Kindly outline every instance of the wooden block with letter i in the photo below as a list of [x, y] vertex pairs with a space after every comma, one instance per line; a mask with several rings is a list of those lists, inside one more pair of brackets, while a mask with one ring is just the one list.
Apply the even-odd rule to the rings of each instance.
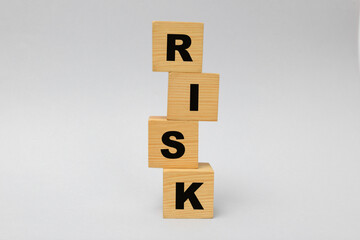
[[214, 172], [209, 163], [199, 163], [199, 169], [163, 169], [163, 218], [213, 218], [214, 181]]
[[178, 168], [185, 169], [198, 167], [198, 121], [169, 121], [164, 117], [150, 117], [148, 122], [149, 132], [148, 148], [149, 160], [149, 167], [160, 168]]
[[219, 74], [205, 73], [185, 73], [173, 72], [169, 73], [168, 94], [167, 119], [172, 120], [185, 120], [208, 121], [217, 121], [218, 117], [218, 107], [219, 85]]
[[183, 22], [153, 21], [152, 28], [152, 33], [153, 71], [164, 72], [202, 72], [203, 47], [203, 37], [204, 25], [203, 23]]

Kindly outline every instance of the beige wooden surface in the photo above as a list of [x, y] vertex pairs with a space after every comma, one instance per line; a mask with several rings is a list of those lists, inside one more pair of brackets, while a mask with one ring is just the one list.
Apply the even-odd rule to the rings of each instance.
[[[199, 163], [199, 169], [163, 169], [163, 218], [212, 218], [213, 216], [214, 183], [214, 172], [209, 163]], [[194, 209], [188, 199], [184, 204], [184, 209], [176, 209], [175, 206], [176, 188], [175, 190], [176, 182], [185, 182], [185, 191], [193, 182], [199, 182], [203, 183], [195, 192], [195, 194], [204, 209]]]
[[[169, 121], [164, 117], [155, 117], [153, 116], [149, 118], [148, 126], [149, 128], [148, 143], [149, 167], [160, 168], [198, 168], [198, 121]], [[169, 149], [171, 153], [176, 152], [176, 149], [165, 145], [162, 141], [163, 134], [168, 131], [177, 131], [182, 133], [185, 139], [179, 139], [171, 138], [171, 140], [175, 140], [182, 143], [185, 147], [185, 152], [183, 156], [177, 159], [172, 159], [166, 158], [161, 154], [161, 149]]]
[[[219, 74], [207, 73], [184, 73], [172, 72], [169, 73], [168, 94], [167, 119], [172, 120], [186, 120], [209, 121], [218, 121], [218, 107], [219, 85]], [[190, 84], [199, 84], [199, 96], [198, 111], [190, 111]]]
[[[152, 27], [152, 31], [153, 71], [164, 72], [168, 72], [172, 71], [177, 72], [202, 72], [203, 46], [203, 37], [204, 23], [181, 22], [153, 21]], [[193, 61], [191, 62], [183, 61], [178, 51], [175, 52], [175, 61], [166, 61], [167, 49], [167, 34], [184, 34], [188, 35], [191, 39], [191, 46], [187, 49]]]

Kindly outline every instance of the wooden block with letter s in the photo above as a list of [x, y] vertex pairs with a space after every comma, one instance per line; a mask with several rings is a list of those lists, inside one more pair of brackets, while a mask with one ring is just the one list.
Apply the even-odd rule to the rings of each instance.
[[219, 85], [219, 74], [207, 73], [184, 73], [172, 72], [169, 73], [168, 94], [167, 119], [172, 120], [184, 120], [207, 121], [217, 121], [218, 117], [218, 107]]
[[152, 26], [152, 41], [153, 63], [153, 71], [162, 72], [202, 72], [203, 48], [203, 37], [204, 23], [183, 22], [153, 21]]
[[149, 167], [158, 168], [179, 168], [183, 169], [190, 168], [198, 168], [198, 121], [169, 121], [164, 117], [152, 117], [149, 118], [148, 126], [149, 130], [148, 137], [148, 155]]
[[199, 163], [199, 169], [163, 169], [163, 218], [213, 218], [214, 183], [214, 172], [209, 163]]

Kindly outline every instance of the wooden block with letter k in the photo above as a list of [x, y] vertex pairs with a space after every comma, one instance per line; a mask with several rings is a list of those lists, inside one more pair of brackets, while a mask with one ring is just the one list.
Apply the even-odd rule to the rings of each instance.
[[213, 218], [214, 181], [214, 172], [209, 163], [199, 163], [199, 169], [163, 169], [163, 218]]

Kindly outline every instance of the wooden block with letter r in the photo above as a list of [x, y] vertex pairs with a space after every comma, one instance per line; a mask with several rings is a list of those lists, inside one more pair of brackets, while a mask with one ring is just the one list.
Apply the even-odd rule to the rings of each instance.
[[185, 120], [208, 121], [217, 121], [218, 117], [218, 107], [219, 85], [219, 74], [207, 73], [186, 73], [172, 72], [169, 73], [168, 94], [167, 119], [172, 120]]
[[148, 127], [149, 128], [148, 143], [149, 167], [158, 168], [180, 168], [184, 169], [189, 168], [198, 168], [198, 121], [169, 121], [164, 117], [152, 117], [149, 118]]
[[203, 48], [203, 37], [204, 23], [183, 22], [153, 21], [152, 26], [152, 41], [153, 63], [153, 71], [162, 72], [202, 72]]
[[163, 218], [213, 218], [214, 181], [214, 172], [209, 163], [199, 163], [199, 169], [163, 169]]

